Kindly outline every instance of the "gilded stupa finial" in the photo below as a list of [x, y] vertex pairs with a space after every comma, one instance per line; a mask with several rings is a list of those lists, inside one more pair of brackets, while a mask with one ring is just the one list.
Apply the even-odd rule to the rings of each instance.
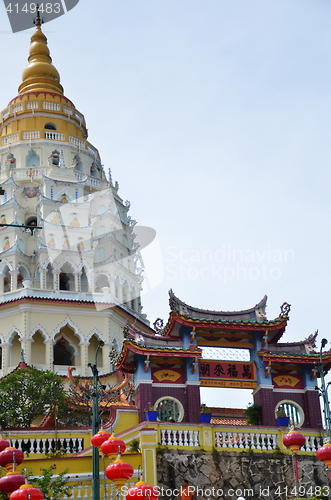
[[23, 71], [22, 78], [22, 82], [18, 90], [20, 94], [33, 91], [43, 91], [54, 92], [63, 95], [63, 88], [60, 83], [60, 76], [56, 68], [52, 65], [52, 61], [47, 44], [47, 39], [41, 29], [42, 20], [40, 16], [39, 6], [37, 3], [37, 15], [34, 23], [36, 26], [36, 32], [31, 36], [31, 41], [28, 60], [29, 62]]

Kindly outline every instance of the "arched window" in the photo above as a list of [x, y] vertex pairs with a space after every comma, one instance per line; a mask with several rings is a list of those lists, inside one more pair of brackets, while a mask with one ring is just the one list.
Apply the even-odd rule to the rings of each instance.
[[38, 154], [37, 154], [35, 150], [31, 149], [28, 153], [26, 157], [26, 168], [30, 168], [39, 167], [40, 165], [40, 158]]
[[7, 160], [9, 160], [9, 164], [10, 168], [16, 168], [16, 160], [13, 154], [11, 153], [9, 153], [7, 157]]
[[75, 169], [78, 171], [83, 172], [83, 163], [79, 155], [75, 155], [73, 159], [73, 165], [75, 165]]
[[63, 337], [61, 337], [56, 343], [54, 346], [54, 364], [56, 365], [60, 365], [71, 366], [73, 361], [73, 357], [74, 351], [72, 347], [67, 340]]
[[47, 122], [44, 127], [44, 129], [49, 130], [57, 130], [57, 126], [53, 123], [49, 122]]
[[123, 244], [128, 248], [129, 248], [129, 244], [127, 236], [124, 234], [123, 237]]

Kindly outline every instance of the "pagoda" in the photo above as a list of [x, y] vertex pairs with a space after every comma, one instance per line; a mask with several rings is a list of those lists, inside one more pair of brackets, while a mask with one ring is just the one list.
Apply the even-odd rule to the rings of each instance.
[[106, 178], [98, 150], [88, 142], [88, 134], [84, 116], [64, 94], [59, 73], [53, 64], [38, 12], [35, 31], [32, 36], [27, 66], [24, 70], [18, 93], [1, 113], [0, 182], [0, 275], [1, 366], [0, 376], [5, 376], [18, 365], [22, 348], [26, 363], [65, 375], [69, 366], [75, 366], [77, 376], [91, 375], [88, 363], [93, 361], [100, 340], [105, 344], [99, 352], [98, 367], [101, 374], [106, 374], [115, 370], [108, 353], [118, 351], [122, 342], [122, 331], [126, 321], [135, 322], [141, 329], [149, 329], [140, 301], [142, 278], [134, 231], [135, 222], [129, 214], [130, 203], [120, 197], [118, 183]]

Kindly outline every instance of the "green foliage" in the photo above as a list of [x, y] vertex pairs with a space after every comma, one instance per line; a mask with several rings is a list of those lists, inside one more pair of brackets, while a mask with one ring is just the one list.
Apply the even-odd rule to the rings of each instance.
[[281, 406], [277, 409], [276, 416], [277, 414], [277, 418], [282, 417], [287, 417], [287, 416], [284, 410], [283, 406]]
[[137, 439], [134, 439], [130, 442], [128, 443], [129, 445], [128, 451], [132, 453], [140, 453], [140, 443], [139, 438], [135, 438]]
[[58, 416], [67, 412], [67, 400], [62, 378], [49, 371], [41, 371], [33, 367], [29, 367], [16, 370], [0, 381], [0, 424], [2, 428], [15, 427], [30, 427], [34, 419], [39, 416], [45, 416], [56, 406]]
[[68, 483], [69, 477], [65, 477], [69, 470], [69, 468], [62, 472], [57, 474], [56, 478], [53, 473], [57, 469], [55, 464], [46, 469], [41, 469], [41, 476], [39, 477], [28, 478], [28, 482], [35, 487], [40, 489], [44, 496], [44, 500], [61, 500], [65, 494], [69, 498], [71, 495], [71, 490], [76, 484], [69, 487], [67, 483]]
[[159, 443], [156, 449], [156, 455], [161, 457], [167, 452], [169, 452], [169, 450], [168, 446], [164, 445], [162, 445]]
[[205, 413], [209, 413], [207, 414], [211, 413], [209, 408], [207, 407], [205, 403], [204, 402], [201, 406], [200, 414], [201, 412], [201, 414]]
[[247, 419], [247, 424], [254, 425], [261, 425], [262, 420], [261, 417], [262, 406], [260, 405], [249, 403], [247, 407], [244, 411], [245, 416]]

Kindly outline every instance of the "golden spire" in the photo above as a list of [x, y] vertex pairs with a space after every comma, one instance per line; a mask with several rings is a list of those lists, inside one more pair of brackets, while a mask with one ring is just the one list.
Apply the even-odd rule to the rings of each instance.
[[35, 22], [36, 30], [32, 36], [28, 60], [29, 62], [23, 71], [22, 78], [22, 82], [18, 89], [19, 93], [20, 94], [32, 91], [45, 91], [63, 94], [63, 88], [60, 83], [60, 77], [58, 72], [55, 67], [51, 64], [52, 60], [47, 45], [47, 39], [41, 30], [41, 22], [38, 4], [37, 6], [37, 17]]

